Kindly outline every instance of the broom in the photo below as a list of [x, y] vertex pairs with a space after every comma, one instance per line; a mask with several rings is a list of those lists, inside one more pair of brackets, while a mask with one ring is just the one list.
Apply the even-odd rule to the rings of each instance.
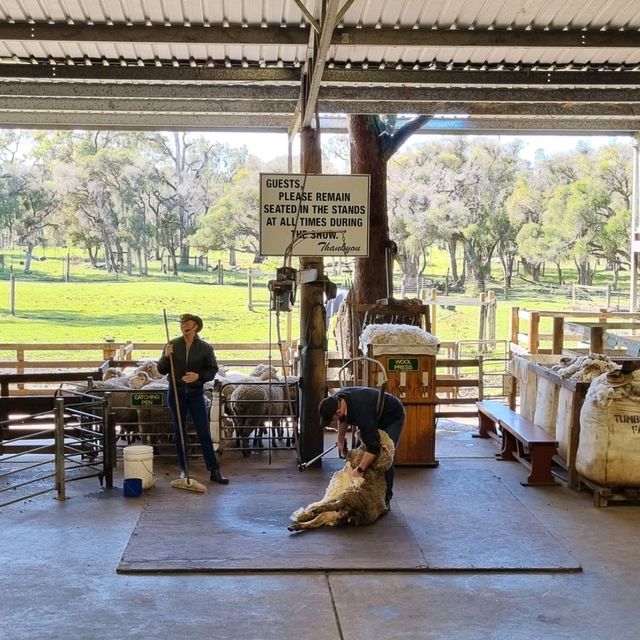
[[[204, 493], [208, 492], [206, 486], [197, 480], [190, 477], [189, 471], [187, 450], [184, 433], [177, 389], [174, 364], [172, 354], [169, 356], [171, 377], [173, 388], [180, 443], [183, 455], [185, 478], [178, 478], [171, 481], [171, 487], [175, 488]], [[167, 343], [170, 341], [167, 319], [166, 309], [163, 309], [164, 321]]]

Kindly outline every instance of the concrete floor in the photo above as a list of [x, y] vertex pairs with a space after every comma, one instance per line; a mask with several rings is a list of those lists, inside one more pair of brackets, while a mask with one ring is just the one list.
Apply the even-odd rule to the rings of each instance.
[[[582, 573], [454, 573], [291, 573], [223, 575], [188, 574], [170, 575], [118, 575], [115, 570], [145, 501], [101, 491], [95, 478], [69, 484], [67, 500], [61, 503], [48, 494], [0, 509], [0, 637], [14, 640], [60, 638], [254, 639], [286, 638], [322, 640], [398, 639], [479, 640], [535, 639], [632, 640], [638, 639], [640, 578], [640, 506], [623, 506], [595, 509], [590, 494], [573, 492], [565, 488], [527, 488], [519, 485], [525, 469], [517, 463], [496, 462], [494, 442], [471, 439], [471, 429], [448, 424], [438, 431], [437, 450], [442, 475], [449, 470], [487, 470], [500, 475], [505, 486], [582, 565]], [[231, 480], [249, 465], [267, 464], [262, 453], [246, 463], [230, 452], [221, 461]], [[416, 471], [398, 470], [397, 495], [416, 477]], [[274, 464], [296, 465], [292, 452], [281, 453]], [[155, 471], [172, 476], [176, 468], [160, 464]], [[495, 531], [496, 545], [509, 544]], [[115, 482], [121, 487], [121, 462]], [[224, 491], [224, 487], [212, 486], [212, 491]]]

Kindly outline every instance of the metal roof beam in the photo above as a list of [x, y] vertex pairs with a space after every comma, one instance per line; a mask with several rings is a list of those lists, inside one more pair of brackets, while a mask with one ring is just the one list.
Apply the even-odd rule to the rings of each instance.
[[[306, 45], [308, 41], [308, 30], [297, 23], [283, 27], [278, 24], [261, 27], [202, 25], [189, 26], [156, 24], [147, 26], [142, 24], [52, 24], [18, 22], [0, 24], [0, 41], [54, 42], [115, 42], [164, 44], [276, 45]], [[330, 40], [331, 45], [360, 46], [385, 46], [487, 47], [568, 48], [638, 48], [638, 33], [634, 30], [622, 30], [593, 31], [552, 29], [548, 30], [502, 29], [441, 29], [379, 28], [363, 26], [362, 28], [344, 27], [334, 30]], [[336, 16], [337, 23], [349, 7], [345, 5]], [[317, 21], [306, 11], [308, 19], [317, 30]]]
[[[550, 103], [528, 102], [519, 103], [497, 102], [483, 102], [461, 103], [457, 101], [436, 101], [406, 102], [384, 101], [318, 101], [318, 111], [324, 114], [379, 114], [383, 113], [442, 114], [470, 115], [478, 117], [511, 116], [532, 116], [586, 118], [640, 118], [640, 98], [634, 103], [615, 104], [581, 103]], [[231, 113], [242, 115], [259, 113], [293, 115], [297, 104], [297, 100], [275, 100], [267, 101], [245, 100], [229, 100], [145, 98], [83, 97], [33, 97], [0, 95], [0, 111], [14, 111], [27, 110], [35, 112], [62, 111], [82, 113], [87, 112], [159, 113], [170, 114], [220, 114]]]
[[605, 103], [636, 102], [640, 101], [640, 95], [637, 89], [627, 88], [589, 89], [568, 87], [552, 88], [526, 88], [514, 87], [504, 88], [482, 87], [441, 87], [425, 88], [421, 87], [357, 86], [322, 86], [320, 92], [320, 101], [355, 101], [374, 102], [391, 101], [404, 102], [409, 109], [413, 102], [427, 101], [490, 102], [554, 102], [565, 103], [582, 102]]
[[576, 104], [554, 103], [506, 103], [478, 102], [460, 103], [456, 101], [402, 102], [380, 101], [359, 102], [355, 101], [319, 101], [318, 110], [322, 113], [340, 113], [379, 114], [383, 113], [404, 114], [447, 114], [485, 116], [523, 116], [596, 117], [627, 118], [640, 116], [640, 95], [635, 103], [615, 104], [580, 103]]
[[[80, 114], [71, 112], [23, 112], [0, 113], [0, 128], [121, 130], [160, 131], [178, 130], [183, 131], [233, 131], [246, 132], [255, 129], [261, 132], [280, 132], [286, 135], [290, 117], [286, 116], [254, 114], [239, 121], [237, 115], [217, 115], [161, 114], [91, 113]], [[433, 118], [415, 134], [480, 135], [535, 135], [552, 133], [556, 135], [630, 135], [640, 130], [639, 120], [578, 120], [571, 118], [546, 118], [443, 119]], [[347, 133], [347, 123], [344, 117], [321, 117], [322, 132], [333, 133]]]
[[[340, 0], [328, 0], [324, 6], [325, 13], [322, 17], [321, 29], [318, 41], [317, 46], [313, 52], [313, 66], [309, 74], [310, 80], [304, 102], [300, 111], [300, 127], [303, 128], [310, 125], [314, 116], [316, 104], [326, 62], [326, 58], [331, 42], [332, 35], [337, 22], [338, 7]], [[348, 3], [354, 0], [347, 0]]]
[[[534, 118], [495, 118], [489, 119], [459, 118], [442, 118], [436, 117], [431, 119], [420, 129], [414, 133], [418, 135], [537, 135], [545, 134], [562, 135], [592, 135], [625, 136], [640, 130], [638, 120], [615, 120], [610, 122], [602, 119], [592, 120], [580, 120], [572, 118], [552, 119], [548, 117]], [[322, 132], [333, 133], [347, 133], [346, 119], [340, 117], [322, 116], [321, 121]], [[398, 127], [406, 121], [401, 118], [396, 122]]]
[[72, 111], [79, 112], [102, 111], [106, 112], [113, 111], [145, 113], [200, 113], [205, 114], [228, 113], [244, 114], [263, 113], [293, 115], [297, 100], [263, 102], [252, 100], [189, 100], [178, 97], [170, 100], [163, 98], [57, 98], [21, 97], [17, 96], [5, 97], [0, 96], [0, 111], [6, 111], [27, 109], [31, 111]]
[[19, 81], [0, 81], [0, 96], [103, 98], [151, 98], [165, 99], [250, 100], [268, 101], [275, 100], [296, 100], [299, 95], [299, 88], [295, 86], [263, 84], [248, 85], [244, 84], [189, 84], [181, 83], [178, 94], [175, 86], [162, 83], [110, 83]]
[[[491, 102], [596, 103], [613, 103], [640, 102], [639, 90], [628, 88], [589, 89], [568, 87], [552, 88], [539, 88], [447, 87], [425, 88], [421, 87], [369, 86], [320, 86], [319, 98], [324, 104], [337, 101], [354, 102], [398, 102], [403, 104], [403, 112], [411, 108], [412, 103], [434, 101]], [[0, 82], [0, 96], [104, 98], [134, 98], [232, 100], [295, 100], [299, 95], [299, 89], [297, 85], [250, 84], [180, 84], [179, 96], [174, 85], [156, 82], [147, 83], [61, 82], [6, 80]]]
[[308, 38], [308, 29], [297, 24], [286, 27], [271, 24], [268, 28], [233, 26], [227, 27], [211, 25], [206, 27], [197, 25], [187, 27], [179, 25], [166, 26], [162, 24], [149, 25], [116, 23], [112, 25], [102, 24], [87, 25], [49, 24], [20, 22], [12, 24], [0, 23], [0, 39], [4, 41], [53, 42], [116, 42], [120, 43], [183, 44], [256, 45], [306, 45]]
[[286, 68], [270, 67], [261, 68], [255, 67], [209, 67], [137, 65], [123, 66], [116, 64], [105, 65], [99, 64], [86, 65], [50, 64], [0, 64], [0, 78], [14, 78], [60, 80], [136, 81], [191, 82], [281, 82], [299, 84], [300, 70], [290, 67]]
[[325, 70], [324, 83], [348, 84], [403, 84], [416, 86], [423, 85], [451, 85], [480, 86], [487, 85], [496, 87], [506, 85], [537, 87], [570, 86], [582, 87], [631, 86], [640, 87], [640, 71], [532, 71], [528, 70], [508, 71], [419, 70], [343, 69], [333, 68]]
[[286, 133], [290, 119], [290, 115], [262, 114], [245, 115], [240, 120], [237, 114], [163, 114], [151, 113], [147, 114], [133, 113], [102, 112], [98, 113], [81, 113], [72, 111], [36, 112], [17, 111], [12, 112], [0, 112], [0, 128], [71, 129], [151, 130], [159, 131], [170, 130], [217, 130], [246, 132], [255, 129], [265, 132], [279, 132]]

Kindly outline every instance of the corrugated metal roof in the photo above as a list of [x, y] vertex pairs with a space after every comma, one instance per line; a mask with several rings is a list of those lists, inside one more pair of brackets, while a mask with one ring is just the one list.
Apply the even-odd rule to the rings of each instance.
[[[287, 129], [309, 121], [310, 110], [317, 104], [327, 112], [392, 112], [405, 106], [415, 113], [439, 113], [439, 106], [466, 105], [468, 118], [448, 124], [453, 130], [487, 127], [555, 129], [564, 122], [566, 128], [629, 131], [637, 130], [637, 91], [640, 86], [640, 3], [635, 0], [459, 0], [329, 0], [327, 4], [339, 17], [337, 23], [325, 25], [331, 39], [312, 38], [313, 24], [324, 24], [318, 0], [0, 0], [0, 126], [72, 126], [157, 127], [160, 120], [175, 129], [194, 121], [201, 128], [256, 127]], [[497, 100], [492, 89], [512, 87], [510, 100]], [[293, 84], [307, 87], [297, 105], [290, 95]], [[582, 91], [599, 87], [602, 98], [589, 102]], [[161, 95], [160, 86], [171, 83], [173, 96]], [[241, 88], [251, 84], [250, 98]], [[108, 86], [112, 96], [105, 96], [103, 87]]]

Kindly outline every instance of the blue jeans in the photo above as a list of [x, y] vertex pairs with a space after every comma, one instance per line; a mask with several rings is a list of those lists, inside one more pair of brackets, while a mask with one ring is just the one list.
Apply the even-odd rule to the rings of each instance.
[[[218, 469], [219, 465], [213, 447], [210, 430], [208, 413], [202, 387], [191, 388], [178, 387], [178, 396], [185, 447], [187, 448], [188, 439], [187, 434], [187, 413], [191, 415], [202, 450], [203, 457], [208, 470]], [[172, 385], [170, 385], [168, 396], [168, 404], [174, 420], [174, 433], [178, 463], [181, 469], [185, 470], [185, 462], [182, 441], [179, 434], [175, 398]]]
[[[397, 447], [405, 419], [404, 416], [381, 429], [386, 432]], [[393, 463], [390, 468], [385, 473], [385, 478], [387, 486], [385, 500], [390, 501], [393, 495], [393, 488], [395, 472], [395, 466]]]

